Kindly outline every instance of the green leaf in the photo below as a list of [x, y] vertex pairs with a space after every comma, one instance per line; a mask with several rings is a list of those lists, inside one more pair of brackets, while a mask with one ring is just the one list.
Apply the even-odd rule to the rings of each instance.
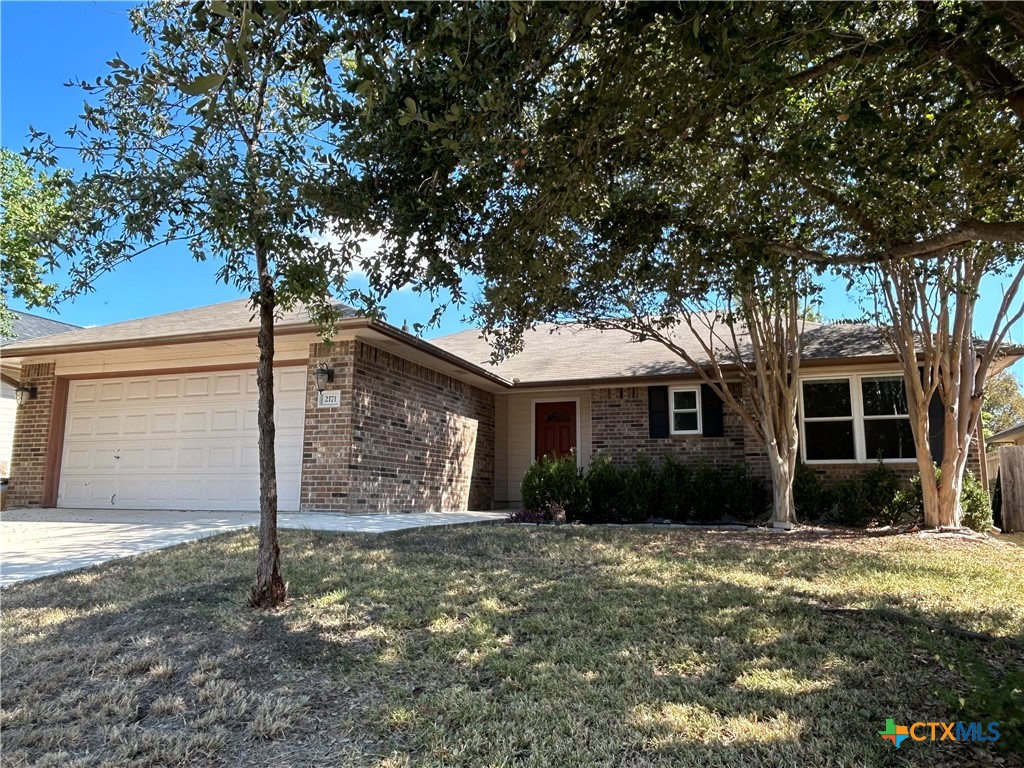
[[225, 78], [225, 74], [213, 74], [201, 76], [190, 82], [185, 84], [179, 85], [179, 89], [188, 95], [197, 96], [207, 93], [219, 87], [223, 82]]
[[210, 12], [226, 18], [233, 18], [234, 16], [227, 2], [223, 0], [213, 0], [209, 7]]
[[405, 101], [405, 105], [406, 109], [411, 115], [415, 115], [417, 112], [417, 105], [414, 99], [410, 97], [406, 97]]

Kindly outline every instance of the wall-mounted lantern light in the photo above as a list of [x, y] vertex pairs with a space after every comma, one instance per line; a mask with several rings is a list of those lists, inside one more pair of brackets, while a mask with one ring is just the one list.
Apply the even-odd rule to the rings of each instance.
[[333, 382], [334, 376], [333, 370], [329, 368], [323, 363], [318, 363], [318, 367], [315, 371], [315, 379], [316, 387], [318, 392], [323, 392], [326, 388], [328, 384]]
[[17, 405], [21, 406], [28, 400], [37, 398], [38, 391], [36, 386], [29, 386], [21, 385], [15, 389], [15, 396]]

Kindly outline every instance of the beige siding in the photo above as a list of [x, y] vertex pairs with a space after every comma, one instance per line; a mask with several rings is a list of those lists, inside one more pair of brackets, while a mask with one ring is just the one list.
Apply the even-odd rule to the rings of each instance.
[[0, 477], [9, 477], [16, 413], [16, 404], [14, 387], [3, 381], [0, 385]]
[[495, 395], [495, 506], [501, 508], [505, 506], [509, 500], [509, 454], [508, 450], [509, 440], [509, 420], [508, 397], [503, 395]]
[[[581, 466], [587, 468], [591, 455], [591, 395], [589, 390], [560, 390], [546, 391], [532, 390], [524, 393], [511, 394], [504, 398], [507, 402], [508, 423], [507, 440], [507, 464], [508, 500], [514, 505], [521, 502], [520, 487], [523, 476], [534, 459], [533, 429], [534, 419], [534, 403], [579, 399], [578, 415], [579, 433], [577, 448]], [[498, 450], [502, 451], [502, 442], [498, 441]]]
[[[64, 354], [56, 356], [58, 376], [77, 377], [91, 377], [117, 372], [136, 372], [140, 373], [185, 368], [218, 367], [250, 363], [254, 365], [259, 357], [255, 339], [235, 340], [167, 345]], [[308, 355], [309, 344], [317, 339], [315, 335], [299, 334], [284, 334], [275, 339], [275, 360], [280, 361], [305, 361]], [[24, 362], [36, 362], [44, 360], [40, 358]]]

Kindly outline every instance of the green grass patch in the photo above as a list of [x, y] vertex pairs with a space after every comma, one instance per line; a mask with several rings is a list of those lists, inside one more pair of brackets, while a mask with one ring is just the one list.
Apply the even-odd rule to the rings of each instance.
[[291, 601], [282, 611], [260, 614], [245, 607], [256, 556], [253, 533], [231, 534], [3, 591], [2, 726], [4, 765], [103, 765], [616, 766], [866, 766], [1022, 764], [1018, 756], [990, 744], [906, 743], [898, 751], [877, 736], [887, 717], [902, 723], [988, 717], [1011, 700], [977, 694], [993, 680], [1024, 673], [1024, 551], [1015, 543], [840, 534], [784, 534], [501, 527], [431, 529], [378, 537], [286, 532], [281, 542]]

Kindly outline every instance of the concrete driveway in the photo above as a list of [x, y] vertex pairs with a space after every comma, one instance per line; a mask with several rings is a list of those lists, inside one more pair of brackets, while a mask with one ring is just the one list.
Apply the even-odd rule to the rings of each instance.
[[[259, 526], [259, 514], [246, 512], [126, 511], [60, 509], [17, 509], [4, 512], [0, 518], [0, 587], [64, 571], [72, 570], [229, 531]], [[504, 512], [449, 512], [351, 516], [335, 514], [279, 514], [279, 527], [353, 533], [379, 533], [423, 527], [499, 521], [508, 517]]]

